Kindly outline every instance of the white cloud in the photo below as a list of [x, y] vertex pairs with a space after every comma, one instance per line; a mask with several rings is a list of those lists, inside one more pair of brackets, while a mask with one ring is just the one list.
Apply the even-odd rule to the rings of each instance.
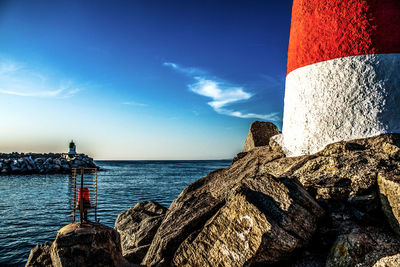
[[279, 121], [280, 119], [278, 113], [263, 114], [251, 113], [244, 113], [240, 111], [235, 111], [226, 107], [232, 104], [248, 100], [254, 95], [246, 91], [245, 88], [232, 86], [222, 81], [217, 81], [217, 79], [213, 79], [207, 78], [205, 72], [196, 68], [184, 68], [172, 62], [165, 62], [163, 65], [190, 76], [196, 81], [187, 87], [194, 93], [211, 98], [212, 101], [208, 102], [208, 103], [217, 113], [240, 118], [255, 118], [272, 121]]
[[73, 96], [83, 89], [77, 86], [71, 81], [60, 80], [51, 75], [35, 70], [15, 61], [0, 59], [0, 93], [3, 94], [25, 97], [56, 98], [68, 98]]
[[129, 101], [121, 103], [124, 105], [139, 106], [144, 107], [148, 105], [146, 104], [133, 101]]

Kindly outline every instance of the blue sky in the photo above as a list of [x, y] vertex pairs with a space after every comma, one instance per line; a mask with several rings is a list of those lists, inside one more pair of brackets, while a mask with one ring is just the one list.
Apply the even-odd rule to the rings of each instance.
[[291, 1], [233, 1], [185, 0], [101, 1], [0, 1], [0, 152], [63, 152], [72, 138], [77, 144], [78, 152], [86, 153], [97, 159], [218, 159], [231, 158], [241, 150], [251, 122], [255, 120], [273, 121], [280, 128], [282, 123], [284, 84], [290, 23]]

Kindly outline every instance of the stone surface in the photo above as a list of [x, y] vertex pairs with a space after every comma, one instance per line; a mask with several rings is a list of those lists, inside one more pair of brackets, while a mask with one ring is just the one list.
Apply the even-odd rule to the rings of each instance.
[[250, 126], [249, 132], [244, 144], [244, 147], [242, 152], [247, 152], [258, 146], [265, 146], [269, 144], [269, 141], [271, 137], [275, 135], [280, 133], [278, 129], [273, 123], [268, 122], [254, 121]]
[[400, 238], [387, 231], [383, 231], [382, 229], [369, 227], [365, 227], [361, 228], [355, 228], [348, 234], [339, 236], [332, 248], [326, 263], [326, 267], [347, 266], [373, 266], [376, 262], [382, 258], [396, 254], [400, 252]]
[[76, 223], [72, 223], [59, 230], [57, 236], [50, 249], [51, 259], [54, 266], [127, 266], [129, 265], [122, 255], [119, 235], [117, 231], [104, 225], [93, 223], [84, 224]]
[[[371, 267], [380, 258], [396, 254], [398, 250], [398, 238], [391, 230], [382, 211], [377, 178], [389, 176], [393, 180], [393, 171], [400, 169], [400, 134], [386, 134], [380, 136], [330, 144], [318, 153], [296, 157], [285, 157], [281, 149], [270, 139], [270, 145], [256, 147], [237, 160], [228, 168], [215, 171], [187, 187], [172, 204], [154, 238], [142, 263], [149, 265], [168, 265], [172, 261], [174, 265], [213, 265], [224, 264], [236, 266], [271, 263], [273, 258], [277, 261], [274, 266], [324, 266], [328, 261], [332, 264], [337, 263], [341, 266], [348, 266], [346, 262], [364, 263]], [[259, 196], [265, 187], [280, 193], [278, 184], [283, 180], [299, 181], [325, 211], [313, 235], [308, 243], [301, 241], [299, 229], [292, 229], [285, 232], [296, 233], [293, 243], [281, 250], [287, 253], [273, 252], [280, 244], [265, 241], [276, 224], [274, 209], [262, 207], [269, 206], [271, 199], [267, 197], [262, 201], [249, 201], [254, 197]], [[289, 212], [282, 217], [295, 218], [285, 226], [280, 225], [280, 229], [287, 227], [299, 227], [302, 216], [298, 211], [296, 217]], [[348, 247], [349, 254], [343, 259], [334, 260], [340, 251], [335, 248]], [[362, 257], [358, 252], [372, 250], [374, 255]], [[247, 194], [254, 182], [257, 186], [257, 191]], [[361, 249], [355, 244], [360, 240], [366, 240]], [[262, 187], [274, 180], [277, 184]], [[275, 203], [286, 203], [278, 198]], [[290, 239], [274, 238], [283, 242]], [[291, 186], [289, 193], [297, 192]], [[284, 199], [285, 192], [278, 195]], [[250, 230], [250, 221], [254, 222]], [[286, 259], [283, 255], [291, 255]], [[262, 193], [264, 197], [270, 195]], [[372, 244], [378, 248], [371, 248]]]
[[394, 231], [400, 236], [400, 178], [400, 174], [399, 169], [397, 169], [389, 173], [384, 173], [382, 172], [378, 174], [378, 181], [380, 197], [382, 209], [390, 224]]
[[115, 228], [119, 233], [121, 237], [122, 252], [124, 257], [133, 263], [140, 263], [145, 255], [150, 244], [168, 209], [164, 207], [156, 202], [146, 202], [138, 202], [135, 206], [119, 214], [115, 223]]
[[[190, 259], [194, 265], [203, 263], [208, 260], [217, 263], [220, 255], [232, 252], [233, 257], [240, 257], [240, 262], [271, 262], [276, 261], [292, 251], [308, 240], [315, 226], [316, 219], [322, 211], [298, 182], [285, 178], [277, 179], [269, 174], [259, 175], [260, 167], [269, 162], [280, 158], [284, 155], [265, 145], [265, 147], [257, 147], [250, 151], [247, 156], [239, 160], [226, 169], [214, 171], [186, 188], [172, 204], [155, 236], [147, 254], [142, 263], [147, 265], [168, 264], [173, 260], [177, 266]], [[204, 247], [201, 238], [213, 240], [222, 246]], [[224, 256], [225, 264], [233, 264], [231, 256]], [[273, 238], [280, 234], [286, 234], [287, 239]], [[198, 258], [187, 253], [202, 252]], [[248, 245], [248, 251], [244, 253], [239, 252]], [[249, 231], [250, 220], [254, 224]], [[229, 249], [224, 251], [223, 243]], [[247, 238], [248, 244], [242, 238]], [[198, 247], [192, 242], [199, 243]], [[215, 235], [208, 235], [214, 231]], [[298, 216], [293, 216], [297, 212]], [[294, 237], [293, 232], [297, 233]]]
[[382, 258], [373, 265], [373, 267], [396, 267], [400, 266], [400, 254], [395, 254], [395, 255], [384, 257]]
[[34, 247], [31, 251], [29, 257], [25, 266], [28, 267], [53, 267], [50, 254], [51, 243], [46, 243], [42, 245], [39, 244]]
[[277, 179], [271, 175], [266, 175], [262, 177], [251, 177], [240, 180], [238, 188], [233, 191], [223, 207], [208, 221], [200, 232], [187, 238], [180, 246], [176, 252], [172, 261], [174, 266], [239, 266], [255, 264], [264, 264], [277, 262], [288, 257], [294, 249], [302, 247], [311, 237], [316, 228], [316, 224], [323, 211], [298, 182], [287, 178]]

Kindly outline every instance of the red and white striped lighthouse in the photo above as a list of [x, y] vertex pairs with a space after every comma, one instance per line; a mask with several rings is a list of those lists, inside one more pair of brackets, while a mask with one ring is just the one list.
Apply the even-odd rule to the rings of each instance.
[[293, 4], [288, 56], [282, 136], [280, 141], [289, 156], [308, 154], [319, 151], [327, 144], [341, 140], [369, 137], [383, 133], [400, 132], [400, 0], [294, 0]]

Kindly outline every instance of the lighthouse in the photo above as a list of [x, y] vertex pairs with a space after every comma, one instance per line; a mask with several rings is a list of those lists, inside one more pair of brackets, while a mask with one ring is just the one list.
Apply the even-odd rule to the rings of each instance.
[[74, 142], [73, 141], [72, 139], [71, 142], [69, 144], [69, 151], [68, 155], [71, 157], [75, 156], [76, 154], [76, 146]]
[[400, 132], [400, 0], [293, 0], [293, 6], [288, 53], [282, 134], [278, 139], [288, 156], [294, 156], [314, 153], [322, 149], [328, 144], [338, 141], [369, 137], [385, 133], [393, 133]]

